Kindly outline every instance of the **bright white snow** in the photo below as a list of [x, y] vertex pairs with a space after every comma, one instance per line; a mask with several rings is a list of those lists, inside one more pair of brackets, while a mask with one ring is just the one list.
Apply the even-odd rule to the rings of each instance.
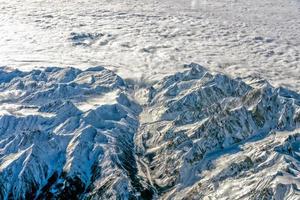
[[183, 64], [193, 62], [201, 63], [209, 68], [235, 75], [244, 76], [251, 74], [255, 74], [267, 79], [276, 86], [283, 85], [300, 91], [300, 3], [296, 0], [253, 0], [249, 1], [237, 0], [166, 0], [162, 1], [150, 0], [137, 1], [133, 0], [76, 0], [72, 1], [50, 0], [29, 0], [25, 1], [9, 0], [0, 0], [0, 65], [23, 69], [45, 66], [74, 66], [84, 68], [88, 66], [102, 65], [114, 70], [124, 78], [140, 78], [152, 81], [159, 79], [162, 75], [171, 74], [179, 70]]
[[[271, 196], [281, 199], [285, 197], [295, 198], [299, 197], [299, 131], [300, 113], [299, 94], [278, 85], [300, 92], [300, 0], [166, 0], [162, 1], [150, 0], [25, 0], [0, 0], [0, 67], [0, 103], [0, 199], [18, 198], [33, 199], [38, 196], [45, 198], [50, 194], [54, 198], [75, 198], [85, 193], [86, 197], [127, 199], [134, 196], [153, 195], [154, 199], [159, 198], [173, 199], [209, 197], [219, 199], [230, 197], [234, 198], [247, 196], [256, 199]], [[200, 63], [211, 69], [212, 73], [197, 64], [183, 65], [192, 62]], [[223, 75], [214, 71], [225, 72], [231, 76]], [[267, 79], [274, 87], [258, 77]], [[101, 67], [87, 68], [91, 66], [104, 66], [110, 70]], [[244, 79], [233, 79], [238, 75]], [[183, 73], [178, 72], [190, 68]], [[135, 97], [139, 105], [131, 97]]]

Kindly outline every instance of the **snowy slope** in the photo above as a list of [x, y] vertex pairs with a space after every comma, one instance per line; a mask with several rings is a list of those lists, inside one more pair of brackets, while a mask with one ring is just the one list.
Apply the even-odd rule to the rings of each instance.
[[299, 133], [300, 119], [300, 95], [285, 88], [275, 88], [266, 81], [253, 77], [235, 79], [223, 74], [210, 72], [202, 66], [193, 63], [185, 66], [185, 71], [166, 77], [152, 86], [135, 89], [113, 72], [102, 67], [89, 68], [83, 71], [75, 68], [60, 68], [54, 67], [26, 72], [1, 68], [0, 79], [1, 112], [0, 117], [0, 191], [1, 199], [192, 199], [212, 198], [217, 199], [259, 199], [263, 198], [288, 199], [299, 199]]
[[[138, 134], [136, 135], [137, 153], [141, 161], [141, 175], [147, 178], [162, 199], [199, 199], [211, 197], [213, 199], [263, 199], [287, 197], [294, 199], [299, 198], [299, 181], [298, 132], [293, 132], [300, 124], [300, 95], [283, 88], [274, 88], [268, 82], [252, 77], [245, 79], [234, 79], [222, 74], [212, 74], [200, 65], [190, 64], [185, 72], [166, 77], [149, 89], [149, 99], [141, 116], [141, 124]], [[291, 131], [287, 133], [280, 133], [283, 131]]]
[[[128, 169], [125, 165], [133, 152], [133, 137], [138, 127], [138, 121], [137, 116], [140, 111], [140, 107], [128, 98], [127, 87], [121, 78], [112, 72], [101, 67], [95, 67], [83, 71], [73, 68], [47, 68], [43, 71], [35, 70], [30, 72], [12, 71], [1, 70], [0, 76], [1, 92], [1, 105], [5, 104], [0, 117], [0, 182], [1, 186], [0, 193], [1, 199], [31, 199], [36, 198], [41, 199], [48, 198], [73, 199], [85, 197], [97, 197], [127, 198], [135, 192], [130, 180]], [[97, 97], [98, 101], [91, 103], [87, 100]], [[107, 95], [112, 94], [111, 101], [107, 103]], [[85, 104], [89, 106], [81, 111], [80, 107]], [[105, 97], [105, 101], [100, 100]]]
[[[300, 140], [300, 5], [299, 0], [162, 0], [74, 0], [70, 1], [54, 0], [0, 0], [0, 199], [213, 199], [300, 199], [300, 184], [299, 180], [300, 162], [299, 144]], [[205, 67], [194, 63], [202, 63]]]

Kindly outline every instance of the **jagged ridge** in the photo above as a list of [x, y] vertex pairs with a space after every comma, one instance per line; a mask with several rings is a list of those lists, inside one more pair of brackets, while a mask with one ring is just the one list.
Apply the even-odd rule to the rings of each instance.
[[147, 89], [148, 101], [141, 107], [132, 97], [134, 92], [125, 81], [114, 73], [102, 67], [94, 67], [83, 71], [75, 68], [49, 68], [29, 72], [0, 70], [0, 95], [1, 99], [0, 132], [0, 199], [150, 199], [154, 198], [169, 199], [200, 199], [207, 197], [222, 199], [243, 199], [298, 198], [299, 182], [297, 178], [300, 167], [298, 149], [299, 135], [297, 129], [300, 123], [300, 95], [285, 88], [274, 88], [266, 81], [250, 77], [246, 79], [232, 78], [223, 74], [211, 73], [201, 66], [196, 64], [186, 65], [187, 70], [165, 78]]
[[[138, 127], [138, 121], [137, 117], [141, 109], [128, 95], [128, 88], [122, 79], [112, 72], [101, 67], [95, 67], [83, 71], [73, 68], [49, 68], [27, 72], [14, 71], [8, 72], [2, 69], [0, 78], [1, 90], [1, 104], [5, 104], [8, 112], [0, 116], [0, 185], [0, 199], [76, 199], [89, 198], [93, 199], [106, 198], [116, 198], [127, 199], [131, 196], [134, 196], [136, 192], [124, 162], [133, 152], [133, 137]], [[98, 100], [89, 102], [90, 98]]]
[[[206, 187], [201, 186], [202, 180], [207, 178], [204, 173], [212, 173], [208, 166], [213, 164], [218, 166], [222, 164], [215, 161], [210, 155], [222, 154], [235, 145], [242, 144], [249, 139], [258, 136], [266, 135], [274, 131], [291, 131], [300, 126], [300, 95], [283, 88], [274, 88], [268, 82], [249, 77], [245, 80], [231, 78], [223, 74], [214, 74], [209, 72], [201, 66], [193, 63], [185, 67], [190, 68], [184, 72], [167, 77], [149, 89], [149, 99], [146, 110], [142, 115], [141, 127], [136, 139], [138, 152], [140, 156], [149, 167], [150, 175], [154, 186], [162, 197], [168, 199], [192, 199], [200, 199], [207, 196], [218, 199], [226, 198], [235, 199], [240, 196], [239, 191], [233, 192], [229, 190], [222, 193], [222, 188], [217, 185], [226, 185], [228, 179], [232, 180], [244, 170], [254, 170], [256, 166], [252, 162], [256, 157], [247, 157], [246, 162], [239, 163], [237, 171], [231, 174], [226, 171], [220, 173], [221, 179], [216, 177], [205, 183]], [[255, 187], [255, 181], [251, 186], [251, 191], [265, 198], [267, 194]], [[264, 188], [275, 194], [276, 189], [269, 183]], [[242, 198], [251, 198], [249, 193]], [[206, 160], [211, 160], [206, 167]], [[257, 152], [262, 151], [258, 147]], [[235, 166], [227, 166], [231, 169]], [[267, 150], [272, 151], [272, 147]]]

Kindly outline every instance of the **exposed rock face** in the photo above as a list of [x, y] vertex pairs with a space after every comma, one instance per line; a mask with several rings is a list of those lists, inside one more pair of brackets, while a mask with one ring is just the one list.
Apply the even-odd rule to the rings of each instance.
[[213, 74], [197, 64], [189, 64], [186, 71], [165, 78], [148, 89], [148, 100], [142, 107], [132, 97], [132, 91], [122, 79], [112, 72], [102, 67], [91, 68], [84, 71], [73, 68], [50, 68], [28, 72], [0, 70], [0, 199], [183, 199], [201, 199], [207, 197], [214, 199], [281, 199], [286, 198], [297, 199], [300, 184], [298, 176], [300, 168], [298, 127], [300, 126], [300, 95], [283, 88], [273, 88], [268, 82], [249, 77], [247, 80], [234, 79], [222, 74]]

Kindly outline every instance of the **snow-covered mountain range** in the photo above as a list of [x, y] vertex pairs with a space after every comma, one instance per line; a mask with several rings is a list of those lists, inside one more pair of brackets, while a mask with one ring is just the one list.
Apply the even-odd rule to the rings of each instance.
[[9, 72], [2, 69], [0, 77], [1, 83], [1, 98], [2, 114], [0, 118], [0, 149], [1, 165], [0, 182], [1, 186], [0, 193], [1, 199], [76, 199], [84, 197], [107, 197], [124, 198], [129, 196], [133, 191], [129, 176], [133, 176], [134, 170], [129, 171], [126, 165], [133, 153], [133, 138], [139, 124], [137, 116], [141, 110], [140, 106], [134, 103], [127, 94], [127, 87], [123, 80], [112, 72], [101, 67], [96, 67], [83, 71], [73, 68], [48, 68], [43, 71], [37, 70], [30, 72], [13, 71]]
[[140, 88], [125, 81], [113, 72], [102, 67], [95, 67], [84, 70], [52, 67], [26, 72], [4, 68], [0, 70], [0, 199], [231, 199], [299, 199], [300, 142], [300, 97], [297, 93], [281, 87], [276, 89], [266, 81], [250, 76], [242, 79], [208, 71], [202, 66], [193, 63], [185, 66], [186, 70], [164, 78], [155, 84]]
[[213, 74], [197, 64], [190, 64], [187, 71], [167, 77], [152, 87], [150, 98], [141, 116], [141, 124], [137, 137], [137, 153], [148, 167], [151, 181], [162, 199], [232, 199], [282, 199], [282, 197], [298, 198], [300, 164], [298, 155], [299, 147], [299, 137], [297, 132], [293, 132], [300, 124], [300, 95], [284, 88], [274, 88], [268, 82], [248, 76], [245, 80], [231, 78], [222, 74]]

